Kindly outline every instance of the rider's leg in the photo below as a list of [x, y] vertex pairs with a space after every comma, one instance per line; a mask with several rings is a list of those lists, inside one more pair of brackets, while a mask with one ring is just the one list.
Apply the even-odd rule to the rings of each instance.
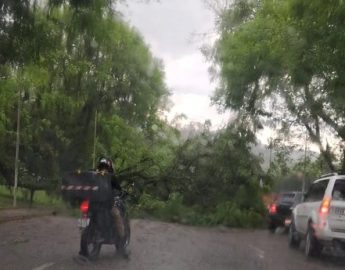
[[123, 219], [121, 213], [119, 209], [116, 205], [114, 205], [111, 210], [112, 216], [114, 217], [115, 225], [117, 232], [118, 235], [121, 239], [125, 237], [125, 231]]
[[125, 257], [128, 258], [129, 254], [129, 253], [125, 246], [126, 237], [125, 232], [125, 228], [124, 219], [122, 215], [121, 211], [117, 205], [115, 203], [111, 211], [114, 218], [116, 230], [117, 231], [118, 241], [117, 248], [118, 246], [118, 252]]

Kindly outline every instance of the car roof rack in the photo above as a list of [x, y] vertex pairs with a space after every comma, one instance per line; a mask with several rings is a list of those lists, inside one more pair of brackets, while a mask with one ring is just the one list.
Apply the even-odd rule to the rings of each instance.
[[321, 176], [320, 178], [323, 178], [332, 176], [336, 176], [339, 174], [335, 172], [331, 172], [333, 173], [330, 173], [322, 175]]

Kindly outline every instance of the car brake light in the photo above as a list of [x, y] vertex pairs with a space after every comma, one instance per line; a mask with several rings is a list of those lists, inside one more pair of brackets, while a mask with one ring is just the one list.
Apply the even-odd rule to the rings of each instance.
[[89, 202], [90, 201], [86, 200], [82, 202], [80, 206], [80, 211], [84, 214], [86, 214], [88, 212], [89, 206]]
[[277, 208], [276, 204], [273, 203], [273, 205], [272, 203], [269, 209], [269, 213], [271, 214], [275, 214], [277, 212]]
[[320, 213], [323, 214], [328, 214], [329, 212], [331, 200], [330, 198], [327, 198], [323, 199], [323, 200], [320, 207]]

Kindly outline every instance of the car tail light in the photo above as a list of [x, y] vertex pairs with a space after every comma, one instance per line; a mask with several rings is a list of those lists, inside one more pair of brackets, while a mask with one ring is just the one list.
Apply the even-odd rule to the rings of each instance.
[[330, 198], [324, 198], [321, 204], [320, 209], [320, 213], [323, 214], [327, 214], [329, 213], [331, 200]]
[[273, 205], [272, 203], [270, 207], [269, 208], [269, 213], [272, 214], [276, 214], [277, 210], [277, 205], [273, 203]]
[[83, 214], [87, 214], [87, 213], [89, 209], [89, 202], [90, 201], [86, 200], [82, 202], [80, 206], [80, 210]]

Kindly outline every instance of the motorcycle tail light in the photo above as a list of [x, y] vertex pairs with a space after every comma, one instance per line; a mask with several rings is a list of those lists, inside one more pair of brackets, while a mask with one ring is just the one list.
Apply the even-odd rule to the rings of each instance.
[[87, 213], [89, 209], [89, 202], [90, 201], [86, 200], [82, 202], [80, 206], [80, 210], [83, 214], [87, 214]]

